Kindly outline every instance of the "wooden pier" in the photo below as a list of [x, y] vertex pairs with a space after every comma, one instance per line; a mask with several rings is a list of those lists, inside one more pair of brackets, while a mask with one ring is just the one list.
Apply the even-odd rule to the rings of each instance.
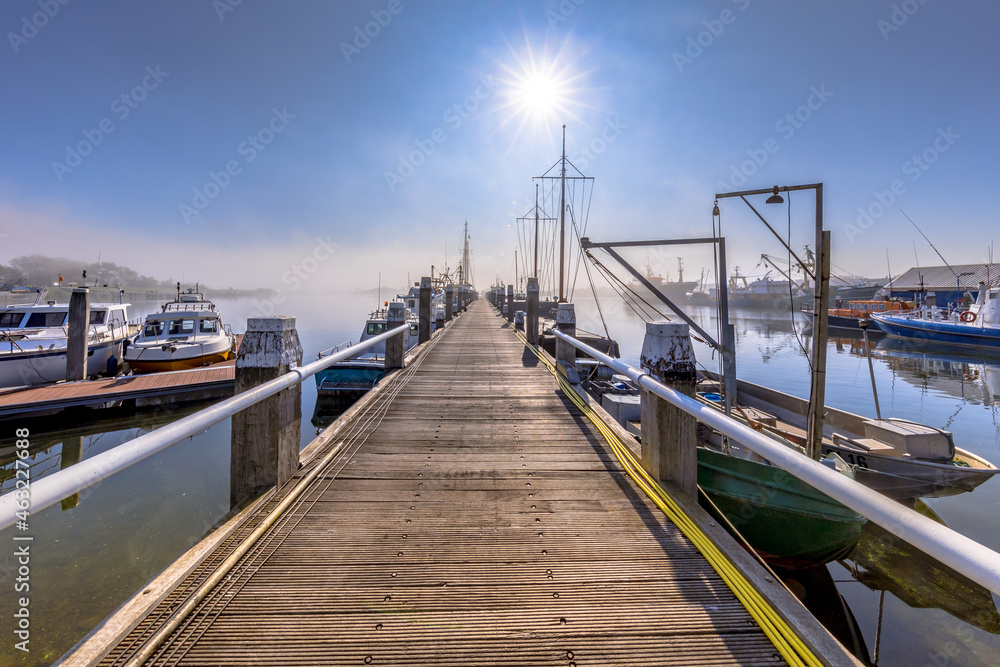
[[162, 402], [170, 403], [179, 400], [196, 400], [229, 396], [233, 392], [235, 375], [234, 362], [230, 361], [198, 369], [70, 382], [20, 389], [0, 394], [0, 420], [49, 414], [73, 407], [95, 407], [121, 401], [135, 401], [141, 405], [152, 405]]
[[[76, 647], [63, 664], [125, 665], [137, 657], [156, 665], [585, 665], [786, 664], [775, 645], [699, 551], [632, 482], [596, 429], [560, 391], [555, 379], [484, 301], [475, 301], [463, 315], [423, 346], [416, 360], [390, 377], [303, 453], [303, 466], [290, 482], [263, 497], [179, 561]], [[824, 664], [856, 664], [804, 609], [730, 540], [723, 547]], [[728, 539], [688, 498], [685, 507], [717, 542]], [[272, 513], [283, 501], [288, 507], [277, 516]], [[260, 537], [241, 548], [256, 530]]]

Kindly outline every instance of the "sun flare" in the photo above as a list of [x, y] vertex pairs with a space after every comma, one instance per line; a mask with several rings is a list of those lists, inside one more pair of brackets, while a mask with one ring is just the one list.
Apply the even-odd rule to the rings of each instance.
[[535, 53], [529, 45], [522, 53], [511, 52], [512, 62], [501, 65], [503, 72], [503, 102], [500, 110], [502, 118], [501, 127], [511, 124], [516, 125], [516, 136], [526, 129], [547, 133], [555, 126], [578, 120], [573, 108], [581, 106], [579, 98], [581, 91], [579, 86], [585, 74], [577, 71], [573, 63], [568, 63], [565, 52], [560, 52], [553, 55]]

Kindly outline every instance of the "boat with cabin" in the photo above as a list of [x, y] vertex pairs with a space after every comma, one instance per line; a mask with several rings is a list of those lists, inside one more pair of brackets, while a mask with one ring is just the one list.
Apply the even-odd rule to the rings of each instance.
[[[51, 383], [66, 379], [67, 363], [67, 343], [69, 332], [69, 304], [50, 301], [44, 303], [13, 305], [0, 309], [0, 388]], [[88, 327], [87, 376], [116, 373], [121, 365], [123, 345], [135, 330], [128, 323], [128, 303], [96, 303], [90, 305]]]
[[910, 314], [902, 315], [873, 315], [873, 320], [880, 330], [892, 337], [906, 339], [919, 344], [940, 344], [1000, 351], [1000, 288], [996, 285], [989, 287], [982, 285], [974, 302], [964, 310], [958, 309], [922, 308]]
[[195, 288], [182, 293], [178, 282], [176, 299], [163, 305], [160, 312], [148, 315], [142, 328], [125, 350], [125, 358], [133, 372], [140, 373], [185, 370], [227, 360], [236, 353], [236, 338], [229, 326], [224, 324], [214, 304]]
[[[913, 311], [917, 307], [914, 301], [862, 299], [848, 301], [845, 307], [842, 297], [837, 297], [832, 308], [828, 309], [828, 326], [834, 328], [860, 330], [860, 320], [870, 320], [874, 314], [885, 314], [904, 315]], [[812, 309], [810, 304], [806, 308]]]
[[[351, 404], [374, 387], [388, 372], [385, 368], [385, 340], [348, 359], [338, 362], [316, 374], [315, 379], [318, 393], [327, 403], [342, 404]], [[385, 306], [372, 312], [366, 321], [360, 337], [359, 343], [388, 331], [389, 302], [385, 302]], [[407, 351], [413, 348], [419, 341], [419, 322], [417, 316], [409, 308], [404, 308], [405, 320], [409, 327], [404, 336], [404, 346]], [[350, 342], [319, 352], [320, 359], [339, 350]]]

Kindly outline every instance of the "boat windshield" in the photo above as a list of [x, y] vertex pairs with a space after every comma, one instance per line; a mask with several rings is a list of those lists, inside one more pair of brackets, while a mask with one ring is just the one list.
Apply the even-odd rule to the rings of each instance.
[[36, 312], [31, 314], [25, 327], [58, 327], [63, 325], [67, 318], [67, 312]]
[[200, 321], [199, 330], [200, 333], [218, 333], [219, 329], [219, 321], [216, 319], [204, 319]]
[[184, 319], [180, 320], [171, 320], [169, 323], [168, 335], [173, 336], [189, 336], [193, 334], [195, 330], [195, 321], [192, 319]]
[[0, 328], [7, 328], [18, 327], [24, 316], [24, 312], [8, 312], [6, 313], [0, 314]]
[[367, 334], [371, 336], [377, 335], [386, 332], [388, 326], [387, 322], [367, 322]]
[[97, 325], [104, 324], [107, 315], [107, 311], [91, 311], [90, 314], [89, 325]]
[[147, 322], [143, 331], [143, 336], [155, 338], [163, 334], [164, 325], [163, 321]]

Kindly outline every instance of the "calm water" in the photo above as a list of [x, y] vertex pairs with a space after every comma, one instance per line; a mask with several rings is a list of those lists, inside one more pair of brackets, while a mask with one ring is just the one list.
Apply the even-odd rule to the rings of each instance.
[[[3, 613], [0, 664], [50, 664], [218, 522], [228, 511], [230, 425], [227, 420], [144, 461], [81, 494], [75, 508], [51, 507], [31, 517], [31, 654], [13, 651], [11, 615]], [[856, 560], [827, 567], [857, 624], [867, 654], [877, 651], [880, 665], [1000, 665], [1000, 619], [992, 596], [981, 589], [965, 588], [947, 572], [905, 551], [905, 546], [874, 534]], [[996, 419], [1000, 390], [1000, 359], [944, 355], [919, 355], [880, 341], [875, 352], [875, 371], [883, 415], [907, 418], [952, 430], [958, 445], [1000, 465], [1000, 420]], [[812, 343], [800, 333], [805, 318], [787, 313], [736, 311], [738, 376], [801, 396], [808, 396], [808, 365], [803, 351]], [[277, 309], [295, 316], [307, 362], [321, 349], [358, 337], [365, 316], [376, 305], [375, 297], [337, 294], [320, 296], [296, 295]], [[62, 450], [81, 449], [84, 458], [114, 447], [185, 413], [162, 411], [70, 431], [32, 434], [35, 478], [59, 469]], [[923, 511], [931, 512], [952, 528], [1000, 551], [1000, 480], [994, 478], [970, 494], [926, 501]], [[854, 412], [873, 415], [867, 363], [857, 338], [833, 338], [829, 345], [828, 404]], [[643, 322], [616, 303], [603, 302], [610, 332], [621, 343], [623, 358], [636, 365], [644, 331]], [[0, 531], [0, 609], [13, 610], [13, 530]], [[247, 317], [260, 307], [251, 301], [218, 301], [224, 320], [242, 332]], [[303, 384], [303, 447], [317, 434], [310, 421], [317, 400], [313, 382]], [[592, 305], [578, 300], [580, 327], [602, 333], [603, 329]], [[822, 609], [834, 607], [842, 619], [849, 618], [814, 582], [805, 585]], [[715, 326], [711, 308], [692, 308], [692, 316], [710, 332]], [[712, 370], [718, 366], [707, 348], [695, 345], [699, 362]], [[0, 445], [9, 448], [14, 424], [9, 424]], [[137, 316], [159, 306], [136, 303]]]

